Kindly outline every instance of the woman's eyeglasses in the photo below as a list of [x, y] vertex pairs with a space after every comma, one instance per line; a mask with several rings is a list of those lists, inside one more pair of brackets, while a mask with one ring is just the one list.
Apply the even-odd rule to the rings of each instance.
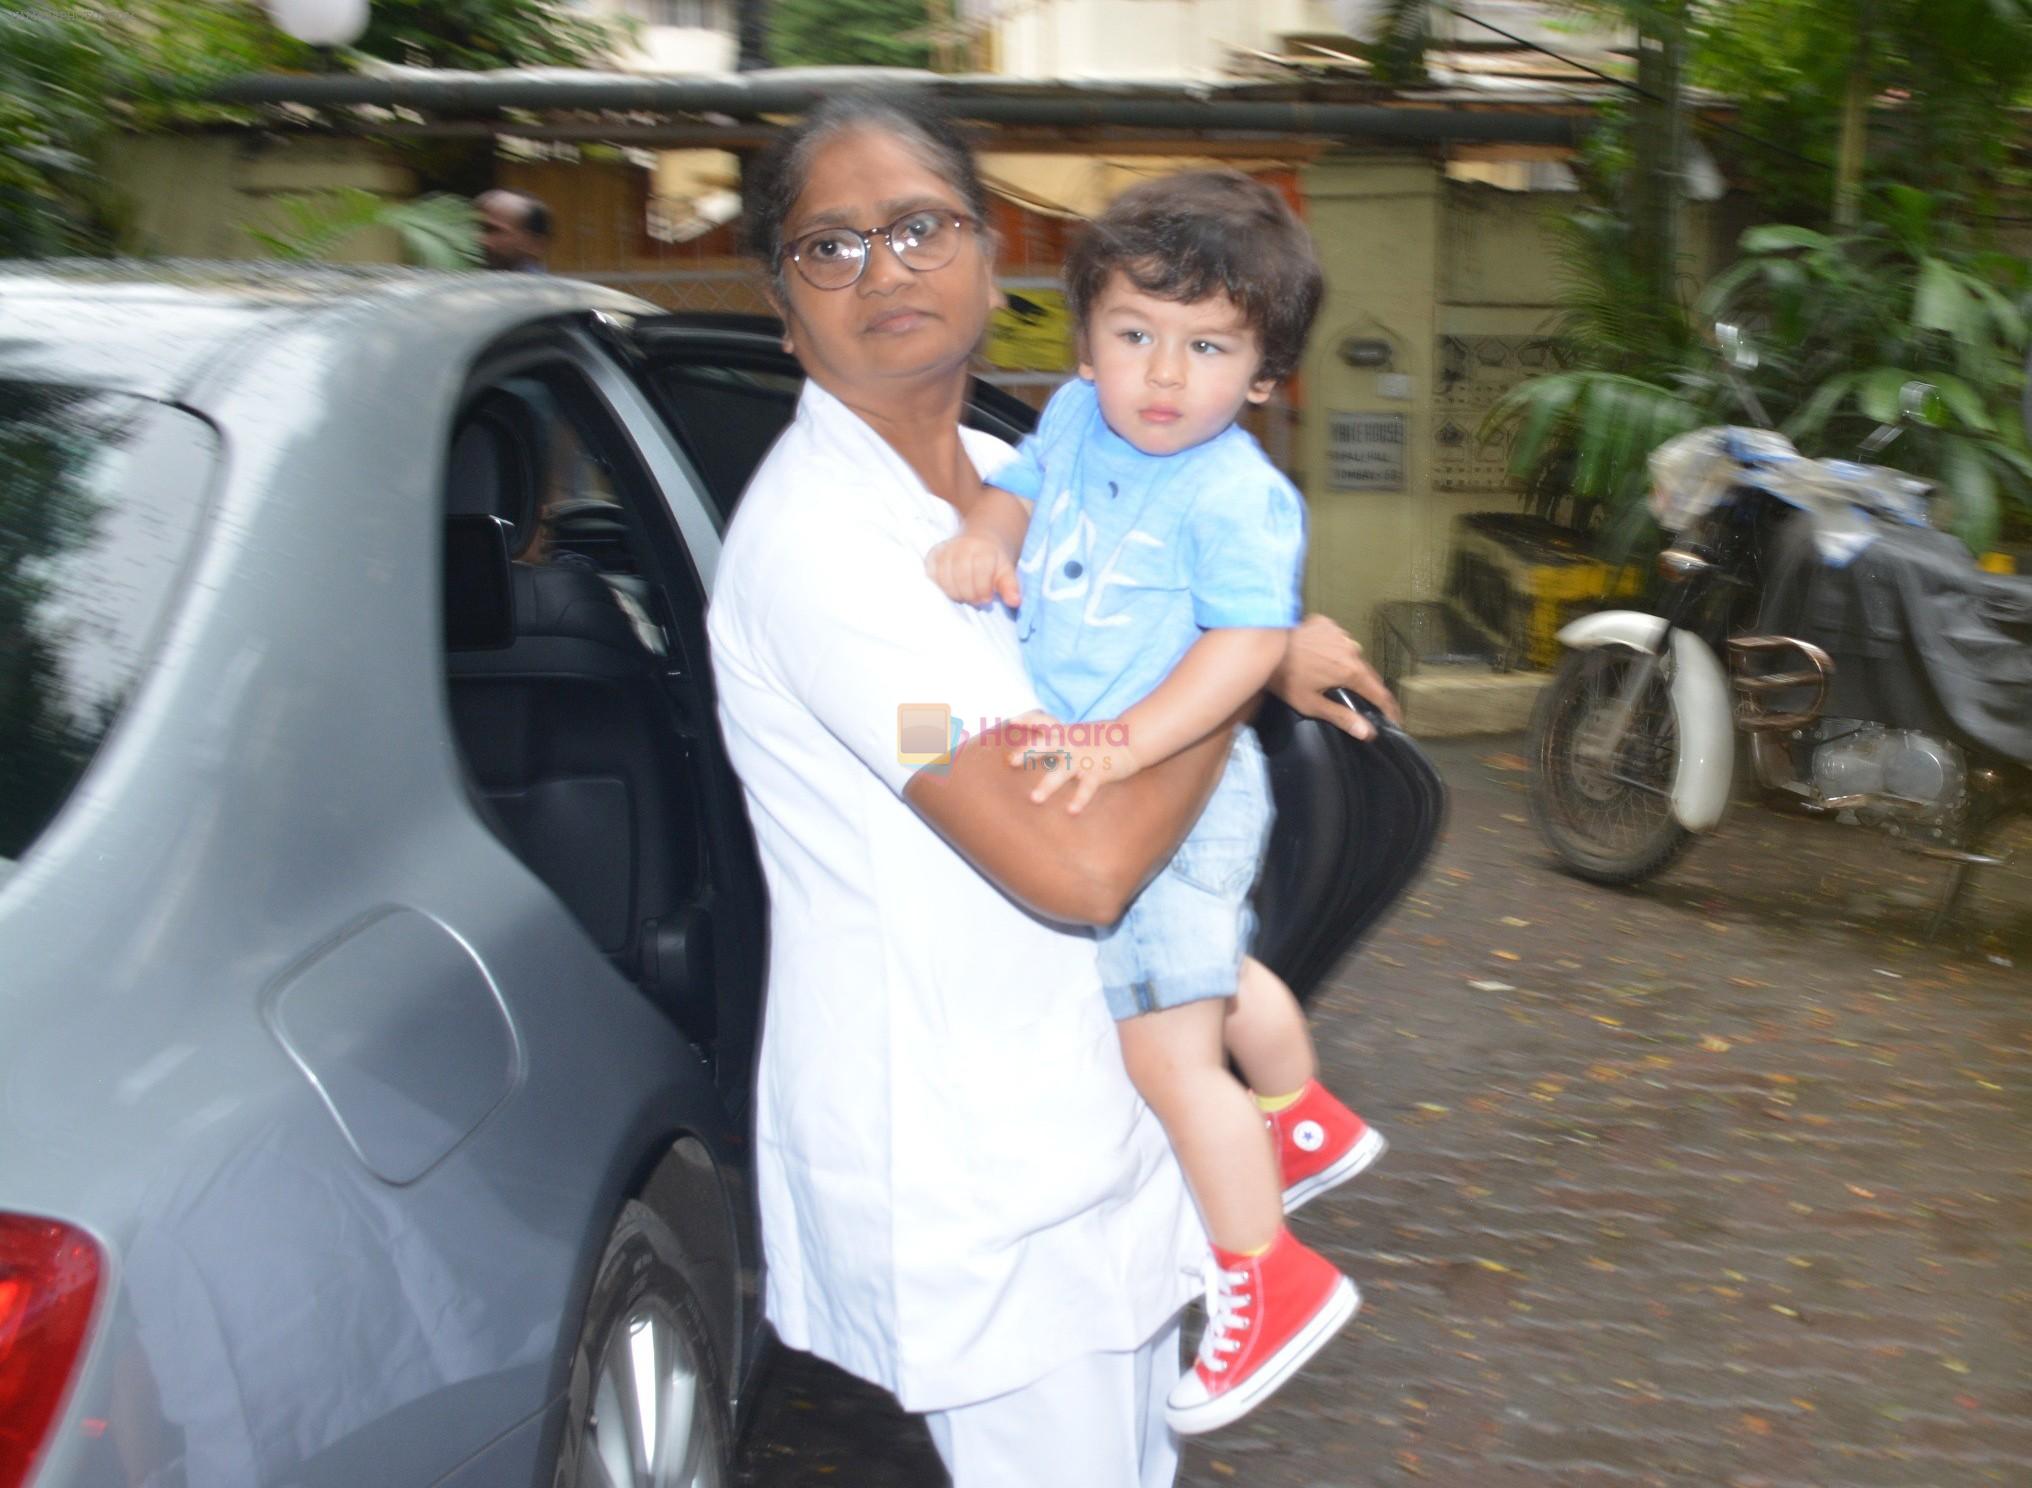
[[855, 284], [865, 273], [876, 237], [884, 240], [902, 264], [915, 272], [929, 272], [946, 266], [954, 259], [965, 230], [980, 226], [975, 218], [941, 209], [919, 209], [885, 226], [862, 231], [846, 227], [828, 227], [808, 233], [785, 243], [784, 250], [806, 282], [821, 290], [841, 290]]

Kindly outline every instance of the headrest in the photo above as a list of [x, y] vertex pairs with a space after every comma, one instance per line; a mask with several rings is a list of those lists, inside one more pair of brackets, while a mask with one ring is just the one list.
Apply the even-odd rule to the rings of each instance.
[[556, 408], [540, 403], [541, 386], [532, 384], [527, 387], [504, 385], [486, 390], [462, 412], [454, 434], [447, 465], [445, 509], [450, 516], [492, 516], [510, 525], [509, 552], [521, 551], [533, 536], [548, 469], [548, 428]]

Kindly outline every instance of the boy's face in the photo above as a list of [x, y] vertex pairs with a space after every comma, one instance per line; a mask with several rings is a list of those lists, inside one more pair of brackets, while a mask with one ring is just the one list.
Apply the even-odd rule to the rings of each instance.
[[1163, 456], [1189, 449], [1218, 435], [1233, 423], [1246, 404], [1265, 402], [1276, 383], [1259, 377], [1261, 340], [1225, 293], [1189, 303], [1152, 297], [1117, 272], [1096, 297], [1085, 330], [1080, 374], [1095, 382], [1103, 415], [1114, 431], [1144, 453]]

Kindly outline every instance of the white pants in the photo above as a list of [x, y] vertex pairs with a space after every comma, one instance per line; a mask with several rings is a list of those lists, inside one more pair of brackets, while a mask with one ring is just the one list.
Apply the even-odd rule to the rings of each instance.
[[1180, 1320], [1175, 1318], [1150, 1341], [1134, 1352], [1088, 1354], [1030, 1385], [997, 1398], [925, 1415], [934, 1445], [951, 1476], [953, 1488], [1173, 1488], [1178, 1462], [1178, 1443], [1165, 1422], [1165, 1401], [1180, 1375]]

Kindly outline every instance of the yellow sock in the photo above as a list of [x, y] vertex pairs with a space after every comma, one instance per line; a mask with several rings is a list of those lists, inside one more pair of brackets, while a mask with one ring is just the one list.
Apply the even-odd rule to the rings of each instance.
[[1265, 1114], [1273, 1114], [1289, 1107], [1294, 1104], [1304, 1095], [1306, 1087], [1301, 1087], [1299, 1090], [1287, 1095], [1276, 1097], [1254, 1096], [1256, 1103]]
[[1271, 1247], [1271, 1243], [1254, 1249], [1233, 1253], [1245, 1259], [1253, 1259], [1265, 1254]]

